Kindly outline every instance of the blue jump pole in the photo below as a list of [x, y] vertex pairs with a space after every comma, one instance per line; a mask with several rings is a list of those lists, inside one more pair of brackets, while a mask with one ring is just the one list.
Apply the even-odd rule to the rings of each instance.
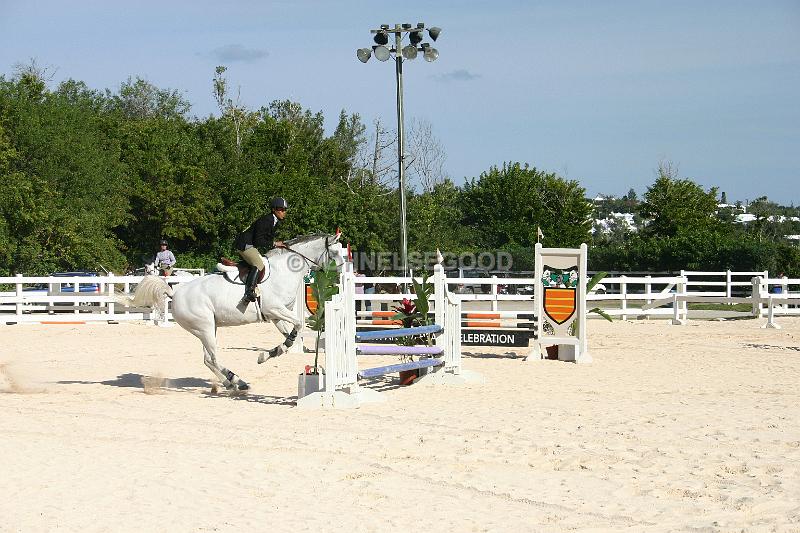
[[411, 370], [443, 365], [444, 361], [441, 359], [423, 359], [421, 360], [386, 366], [360, 370], [357, 375], [361, 378], [366, 378], [375, 377], [391, 373], [407, 370]]
[[372, 340], [420, 335], [437, 333], [443, 330], [441, 325], [430, 325], [425, 326], [406, 328], [401, 328], [388, 330], [366, 331], [358, 332], [356, 335], [356, 341], [358, 342]]

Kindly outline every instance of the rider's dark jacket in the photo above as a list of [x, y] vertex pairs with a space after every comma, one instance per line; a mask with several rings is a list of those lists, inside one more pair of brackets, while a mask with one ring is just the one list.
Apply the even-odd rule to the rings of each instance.
[[261, 250], [268, 250], [272, 248], [275, 238], [275, 231], [282, 221], [278, 219], [271, 212], [259, 218], [247, 229], [236, 237], [235, 244], [237, 250], [245, 250], [248, 244]]

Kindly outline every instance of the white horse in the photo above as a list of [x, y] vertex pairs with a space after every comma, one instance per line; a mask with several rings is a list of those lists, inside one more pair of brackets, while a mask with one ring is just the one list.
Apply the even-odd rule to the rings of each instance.
[[138, 285], [132, 297], [118, 296], [117, 300], [126, 305], [160, 307], [168, 296], [172, 298], [172, 315], [179, 325], [200, 339], [203, 345], [205, 364], [227, 389], [245, 391], [250, 387], [234, 372], [218, 364], [216, 357], [216, 328], [248, 324], [266, 320], [272, 321], [285, 337], [285, 341], [267, 353], [260, 353], [258, 363], [285, 353], [294, 342], [303, 323], [290, 308], [295, 302], [299, 287], [308, 271], [320, 269], [333, 258], [338, 268], [344, 262], [339, 233], [332, 235], [317, 234], [285, 241], [285, 247], [270, 250], [264, 259], [267, 269], [265, 277], [258, 285], [261, 294], [260, 303], [243, 301], [244, 283], [239, 278], [236, 267], [217, 266], [222, 272], [213, 273], [189, 282], [180, 283], [173, 289], [160, 277], [148, 275]]

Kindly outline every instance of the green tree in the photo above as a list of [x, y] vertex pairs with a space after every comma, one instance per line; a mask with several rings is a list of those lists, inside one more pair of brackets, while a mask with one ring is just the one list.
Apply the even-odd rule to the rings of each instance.
[[121, 84], [118, 93], [106, 92], [110, 108], [120, 112], [127, 118], [136, 120], [158, 118], [164, 119], [185, 118], [191, 108], [191, 104], [176, 90], [160, 89], [151, 83], [137, 76], [135, 79], [131, 77]]
[[537, 226], [543, 230], [546, 245], [564, 247], [576, 246], [589, 239], [592, 206], [585, 200], [585, 191], [576, 181], [563, 179], [552, 173], [546, 173], [520, 163], [509, 163], [500, 168], [494, 167], [465, 184], [463, 198], [464, 222], [475, 235], [474, 244], [495, 249], [510, 246], [531, 246], [536, 242]]
[[474, 235], [470, 229], [461, 224], [464, 216], [462, 192], [450, 179], [435, 185], [430, 192], [409, 196], [407, 217], [409, 241], [409, 249], [420, 253], [431, 252], [437, 249], [453, 253], [474, 249], [475, 245]]
[[679, 179], [667, 168], [663, 166], [659, 168], [659, 175], [654, 184], [649, 187], [639, 208], [640, 215], [648, 221], [645, 231], [648, 235], [666, 237], [679, 235], [684, 232], [695, 232], [715, 227], [718, 223], [715, 215], [717, 207], [717, 188], [711, 188], [707, 193], [699, 185], [688, 179]]
[[28, 78], [23, 77], [16, 81], [0, 80], [0, 122], [13, 148], [14, 156], [4, 161], [4, 192], [2, 200], [6, 229], [13, 255], [5, 261], [4, 270], [42, 274], [65, 269], [96, 269], [100, 264], [120, 268], [125, 262], [111, 228], [125, 221], [127, 205], [125, 194], [124, 168], [119, 161], [119, 146], [114, 137], [114, 124], [98, 110], [98, 100], [77, 90], [31, 91]]
[[258, 120], [258, 115], [248, 110], [241, 102], [241, 88], [237, 86], [236, 99], [231, 98], [227, 79], [223, 76], [227, 69], [225, 66], [216, 66], [213, 81], [213, 93], [222, 117], [230, 127], [232, 132], [237, 155], [241, 154], [242, 150], [243, 138], [252, 128]]
[[[123, 151], [121, 158], [128, 168], [128, 193], [131, 204], [130, 218], [125, 225], [118, 228], [118, 234], [129, 246], [129, 258], [134, 265], [139, 262], [142, 255], [152, 254], [160, 238], [168, 238], [179, 256], [180, 251], [194, 248], [195, 253], [218, 252], [213, 244], [219, 236], [220, 220], [223, 204], [220, 183], [206, 171], [204, 158], [200, 151], [194, 127], [181, 119], [171, 120], [159, 118], [125, 122], [120, 132]], [[180, 256], [182, 266], [189, 266]]]

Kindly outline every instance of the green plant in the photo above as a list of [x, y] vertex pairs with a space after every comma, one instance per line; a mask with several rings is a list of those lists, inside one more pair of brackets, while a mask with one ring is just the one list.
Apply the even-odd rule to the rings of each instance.
[[315, 344], [315, 354], [313, 370], [313, 374], [318, 374], [318, 358], [321, 334], [325, 327], [325, 302], [329, 301], [333, 296], [339, 292], [338, 284], [339, 276], [335, 261], [331, 260], [328, 264], [324, 265], [322, 269], [317, 271], [313, 275], [313, 279], [310, 285], [313, 299], [318, 303], [313, 312], [306, 320], [307, 326], [313, 331], [317, 332]]
[[[586, 292], [589, 293], [603, 278], [607, 276], [607, 272], [603, 271], [595, 274], [587, 284]], [[604, 318], [611, 323], [613, 321], [612, 317], [604, 311], [598, 307], [591, 308], [587, 313], [594, 313], [599, 315]], [[574, 334], [577, 334], [577, 326], [575, 326], [576, 329]]]
[[[430, 307], [429, 301], [434, 289], [433, 284], [428, 281], [429, 277], [427, 272], [423, 270], [421, 283], [412, 278], [413, 290], [415, 296], [413, 300], [403, 299], [400, 304], [394, 307], [396, 314], [391, 318], [394, 320], [400, 320], [405, 328], [429, 325], [433, 323], [429, 313]], [[404, 346], [412, 346], [420, 344], [432, 345], [433, 339], [433, 335], [427, 334], [427, 335], [403, 337], [398, 338], [398, 344]]]

